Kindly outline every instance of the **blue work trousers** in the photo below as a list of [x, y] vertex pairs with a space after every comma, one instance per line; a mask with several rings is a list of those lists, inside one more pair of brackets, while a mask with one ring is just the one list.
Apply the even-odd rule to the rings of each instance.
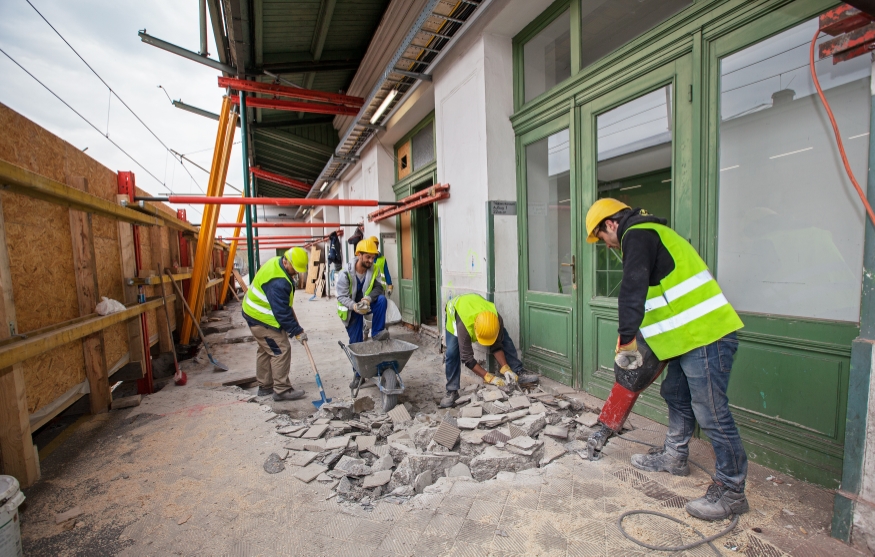
[[[448, 331], [445, 331], [447, 350], [445, 355], [446, 391], [456, 391], [460, 389], [461, 365], [458, 337]], [[515, 347], [506, 329], [502, 327], [502, 342], [501, 349], [504, 353], [507, 363], [515, 373], [520, 374], [523, 372], [523, 365], [519, 358]]]
[[692, 350], [669, 362], [666, 376], [661, 386], [660, 393], [668, 405], [669, 428], [665, 442], [666, 452], [674, 456], [687, 458], [689, 454], [689, 442], [697, 422], [711, 441], [715, 454], [716, 479], [731, 489], [738, 491], [744, 491], [747, 472], [747, 456], [728, 404], [727, 390], [730, 374], [738, 344], [737, 333], [732, 333], [708, 345]]
[[[372, 318], [371, 331], [371, 337], [385, 329], [387, 302], [385, 296], [381, 295], [370, 305]], [[363, 341], [364, 327], [364, 317], [350, 309], [351, 316], [347, 329], [349, 337], [349, 343], [351, 344]]]

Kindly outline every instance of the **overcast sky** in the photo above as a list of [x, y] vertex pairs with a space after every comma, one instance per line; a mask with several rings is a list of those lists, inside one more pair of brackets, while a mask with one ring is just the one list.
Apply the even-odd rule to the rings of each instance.
[[[217, 85], [217, 71], [141, 42], [137, 33], [145, 28], [149, 34], [193, 51], [199, 50], [198, 0], [153, 0], [136, 2], [131, 0], [30, 0], [81, 55], [170, 148], [187, 155], [202, 166], [209, 169], [218, 122], [174, 108], [158, 85], [162, 85], [173, 98], [218, 114], [223, 92]], [[89, 155], [113, 171], [130, 170], [135, 173], [138, 187], [156, 195], [189, 193], [200, 194], [206, 189], [207, 174], [187, 165], [197, 185], [151, 134], [114, 98], [110, 104], [108, 90], [24, 0], [0, 0], [0, 47], [103, 131], [160, 179], [155, 180], [8, 59], [0, 53], [0, 101], [70, 143], [87, 151]], [[242, 189], [242, 163], [239, 143], [232, 153], [227, 182]], [[224, 206], [221, 217], [224, 222], [236, 219], [237, 206]], [[200, 223], [202, 206], [187, 207], [190, 222]], [[215, 42], [210, 31], [208, 45], [211, 57], [216, 59]], [[236, 194], [226, 187], [225, 195]]]

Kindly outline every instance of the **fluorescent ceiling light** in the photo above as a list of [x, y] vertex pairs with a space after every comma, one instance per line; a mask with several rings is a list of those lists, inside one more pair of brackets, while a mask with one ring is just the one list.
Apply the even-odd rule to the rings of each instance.
[[370, 120], [371, 125], [375, 124], [380, 118], [397, 95], [399, 90], [395, 89], [392, 89], [377, 110]]
[[323, 192], [326, 188], [328, 184], [328, 182], [326, 181], [324, 181], [321, 186], [319, 191], [321, 192], [319, 193]]

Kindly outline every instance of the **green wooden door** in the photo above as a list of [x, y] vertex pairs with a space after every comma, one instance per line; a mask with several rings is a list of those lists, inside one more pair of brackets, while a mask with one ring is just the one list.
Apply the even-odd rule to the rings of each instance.
[[[581, 215], [597, 198], [612, 197], [666, 219], [672, 228], [696, 245], [692, 227], [697, 208], [693, 203], [693, 175], [692, 166], [693, 104], [691, 100], [692, 56], [688, 55], [647, 74], [583, 105], [579, 111], [581, 186]], [[588, 392], [605, 399], [614, 383], [613, 360], [617, 337], [617, 298], [622, 277], [622, 254], [601, 244], [585, 243], [586, 231], [581, 228], [579, 241], [581, 266], [582, 362], [582, 382]], [[664, 423], [667, 423], [667, 409], [658, 393], [659, 379], [655, 388], [648, 389], [639, 399], [634, 411]]]
[[572, 133], [569, 116], [563, 116], [518, 138], [519, 168], [519, 231], [521, 243], [521, 335], [526, 367], [569, 385], [576, 383], [573, 372], [575, 367], [577, 279], [576, 240], [580, 218], [573, 211], [576, 196], [573, 180]]

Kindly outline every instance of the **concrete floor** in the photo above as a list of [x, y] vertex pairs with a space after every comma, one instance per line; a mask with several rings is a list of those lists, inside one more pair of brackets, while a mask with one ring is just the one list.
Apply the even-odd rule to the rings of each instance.
[[[612, 440], [600, 461], [588, 462], [571, 453], [542, 469], [500, 475], [486, 482], [444, 478], [403, 504], [380, 500], [372, 507], [337, 502], [329, 488], [316, 482], [305, 484], [293, 477], [295, 466], [271, 476], [261, 468], [269, 454], [282, 448], [287, 438], [275, 433], [274, 410], [303, 417], [312, 413], [317, 391], [303, 348], [293, 342], [292, 382], [309, 392], [303, 400], [279, 404], [246, 403], [247, 394], [221, 383], [253, 373], [255, 347], [235, 303], [209, 323], [215, 358], [232, 368], [228, 373], [215, 373], [204, 354], [182, 363], [190, 381], [183, 388], [170, 384], [135, 408], [79, 419], [62, 437], [42, 465], [43, 479], [26, 491], [21, 524], [26, 556], [173, 555], [300, 555], [304, 556], [501, 555], [640, 555], [652, 553], [624, 539], [614, 523], [623, 511], [646, 508], [676, 516], [707, 535], [721, 530], [726, 524], [706, 524], [685, 515], [684, 501], [701, 495], [711, 480], [698, 468], [687, 478], [639, 472], [629, 466], [629, 456], [643, 447], [626, 441]], [[714, 543], [724, 555], [774, 556], [861, 555], [828, 536], [833, 497], [828, 491], [751, 464], [747, 491], [752, 509], [729, 535]], [[348, 397], [349, 363], [336, 342], [347, 341], [331, 300], [310, 301], [300, 292], [295, 302], [329, 397]], [[403, 372], [406, 390], [401, 399], [414, 405], [414, 411], [433, 412], [443, 391], [442, 355], [425, 339], [394, 326], [393, 336], [422, 345]], [[664, 520], [638, 516], [627, 519], [627, 530], [653, 544], [682, 544], [698, 539], [692, 531]], [[631, 438], [660, 443], [665, 430], [661, 425], [633, 415]], [[693, 458], [707, 467], [714, 466], [710, 445], [694, 440]], [[82, 515], [58, 526], [54, 516], [77, 505]], [[711, 548], [703, 546], [681, 554], [713, 555]], [[544, 381], [545, 390], [564, 389], [556, 383]], [[765, 479], [770, 474], [782, 479], [782, 485]], [[475, 382], [474, 376], [467, 373], [462, 385]], [[598, 401], [578, 392], [589, 405]], [[373, 387], [361, 393], [378, 395]]]

